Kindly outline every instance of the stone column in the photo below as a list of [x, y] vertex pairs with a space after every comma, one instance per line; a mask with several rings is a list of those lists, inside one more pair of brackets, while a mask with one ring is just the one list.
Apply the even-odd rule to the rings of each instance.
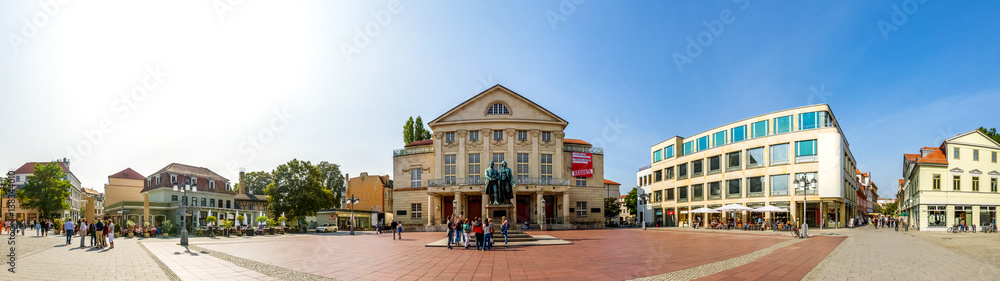
[[427, 224], [428, 226], [435, 225], [436, 223], [434, 218], [435, 216], [435, 207], [434, 209], [435, 203], [435, 195], [428, 195], [428, 205], [427, 203], [428, 208], [426, 212], [428, 214], [427, 217]]
[[442, 179], [443, 172], [442, 172], [444, 164], [442, 150], [442, 146], [444, 139], [444, 133], [439, 131], [440, 132], [434, 132], [432, 136], [433, 137], [434, 159], [434, 164], [432, 165], [433, 175], [432, 179]]
[[570, 193], [566, 192], [562, 194], [561, 198], [563, 202], [562, 210], [561, 210], [563, 214], [563, 222], [564, 224], [568, 224], [570, 220], [571, 216], [571, 215], [569, 211], [570, 205], [569, 194]]
[[461, 192], [456, 191], [454, 197], [455, 195], [455, 199], [456, 203], [454, 205], [455, 211], [454, 215], [459, 216], [457, 215], [462, 215], [464, 219], [463, 204], [464, 200], [463, 196]]
[[796, 210], [798, 206], [797, 201], [793, 200], [790, 200], [789, 212], [789, 222], [793, 225], [801, 225], [801, 221], [798, 220], [798, 216], [802, 213]]
[[537, 218], [536, 222], [541, 226], [543, 224], [544, 220], [543, 213], [544, 207], [542, 203], [542, 198], [543, 194], [539, 192], [540, 193], [536, 193], [536, 201], [535, 199], [536, 205], [536, 212], [535, 217]]
[[465, 130], [459, 130], [456, 134], [456, 141], [458, 144], [458, 153], [456, 156], [456, 178], [468, 178], [468, 156], [466, 152], [466, 148], [467, 136], [468, 132]]
[[846, 203], [841, 203], [838, 205], [840, 208], [840, 212], [839, 227], [847, 227], [846, 223], [848, 219], [852, 219], [847, 217], [847, 207]]
[[487, 211], [488, 211], [486, 207], [489, 203], [489, 197], [485, 192], [481, 194], [482, 199], [481, 210], [482, 218], [488, 218], [493, 214], [488, 214]]

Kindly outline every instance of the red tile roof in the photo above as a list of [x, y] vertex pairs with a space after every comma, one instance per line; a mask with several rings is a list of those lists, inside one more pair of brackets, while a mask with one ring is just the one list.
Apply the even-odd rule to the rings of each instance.
[[620, 185], [622, 184], [606, 179], [604, 179], [604, 184], [616, 185]]
[[[46, 165], [51, 162], [28, 162], [23, 165], [19, 168], [15, 170], [15, 173], [20, 174], [33, 174], [36, 164]], [[65, 164], [61, 162], [57, 162], [60, 167], [62, 168], [62, 172], [66, 173], [70, 172], [68, 168]]]
[[898, 182], [899, 180], [899, 185], [904, 185], [902, 184], [906, 181], [903, 179], [899, 179]]
[[591, 145], [591, 144], [585, 141], [578, 139], [564, 139], [563, 142], [565, 144], [570, 144], [587, 145]]
[[405, 145], [405, 147], [418, 146], [424, 145], [428, 145], [433, 143], [433, 139], [427, 139], [425, 140], [420, 140], [414, 141], [409, 144]]
[[921, 148], [921, 150], [935, 150], [939, 148], [936, 147], [925, 147]]
[[130, 168], [127, 168], [119, 172], [109, 176], [109, 178], [135, 179], [138, 180], [145, 180], [145, 177], [143, 176], [139, 173]]
[[935, 148], [934, 150], [930, 152], [925, 156], [917, 160], [918, 163], [941, 164], [948, 164], [947, 158], [945, 155], [944, 151], [939, 148]]
[[915, 161], [922, 156], [920, 155], [922, 154], [904, 154], [904, 157], [909, 161]]
[[622, 195], [618, 198], [625, 198], [629, 195]]

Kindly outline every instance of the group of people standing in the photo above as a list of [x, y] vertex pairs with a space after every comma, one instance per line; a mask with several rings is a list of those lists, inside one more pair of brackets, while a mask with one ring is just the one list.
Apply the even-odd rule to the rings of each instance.
[[80, 247], [82, 248], [86, 247], [85, 242], [87, 236], [91, 236], [90, 243], [90, 247], [101, 248], [108, 247], [110, 243], [109, 249], [114, 249], [114, 223], [109, 220], [102, 220], [98, 219], [90, 222], [81, 219], [75, 224], [70, 220], [66, 221], [64, 227], [66, 234], [66, 245], [70, 245], [73, 234], [76, 234], [80, 236]]
[[23, 237], [26, 233], [28, 228], [35, 230], [37, 236], [47, 236], [48, 229], [52, 229], [53, 225], [52, 222], [46, 219], [40, 220], [32, 220], [26, 223], [24, 220], [14, 221], [6, 221], [0, 224], [0, 232], [7, 231], [8, 233], [11, 231], [20, 232]]
[[905, 231], [908, 231], [909, 224], [904, 220], [900, 218], [896, 218], [888, 217], [883, 216], [883, 217], [874, 218], [871, 222], [877, 230], [879, 227], [886, 228], [895, 228], [896, 231], [898, 231], [900, 227], [903, 227]]
[[[476, 239], [475, 245], [477, 250], [487, 251], [492, 250], [494, 229], [495, 227], [493, 220], [488, 218], [483, 219], [477, 218], [470, 220], [461, 216], [449, 216], [447, 224], [447, 248], [453, 250], [452, 243], [459, 247], [464, 240], [464, 248], [468, 249], [472, 235], [474, 234]], [[509, 228], [509, 223], [506, 217], [503, 217], [500, 226], [501, 233], [504, 237], [504, 244], [508, 244], [508, 240], [507, 232]]]
[[[401, 235], [403, 230], [403, 226], [402, 222], [398, 221], [392, 221], [390, 225], [390, 230], [393, 234], [393, 240], [397, 239], [402, 240]], [[376, 229], [376, 234], [382, 234], [384, 225], [384, 220], [379, 220], [376, 224], [375, 231]]]

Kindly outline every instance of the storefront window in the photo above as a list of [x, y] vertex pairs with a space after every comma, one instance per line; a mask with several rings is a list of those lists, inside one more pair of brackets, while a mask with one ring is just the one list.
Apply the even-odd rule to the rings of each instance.
[[964, 222], [964, 225], [970, 226], [974, 224], [972, 220], [972, 206], [955, 206], [954, 219], [954, 223], [962, 225]]
[[987, 226], [992, 225], [996, 223], [996, 206], [985, 207], [987, 206], [980, 206], [980, 219], [979, 226]]
[[946, 219], [945, 212], [946, 214], [945, 206], [927, 206], [928, 210], [928, 227], [942, 227], [946, 226]]

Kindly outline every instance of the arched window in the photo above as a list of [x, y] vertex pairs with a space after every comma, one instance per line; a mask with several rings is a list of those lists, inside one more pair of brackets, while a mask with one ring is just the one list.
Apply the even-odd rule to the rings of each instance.
[[507, 107], [501, 103], [497, 103], [490, 106], [487, 112], [487, 115], [493, 115], [498, 114], [509, 115], [510, 113]]

